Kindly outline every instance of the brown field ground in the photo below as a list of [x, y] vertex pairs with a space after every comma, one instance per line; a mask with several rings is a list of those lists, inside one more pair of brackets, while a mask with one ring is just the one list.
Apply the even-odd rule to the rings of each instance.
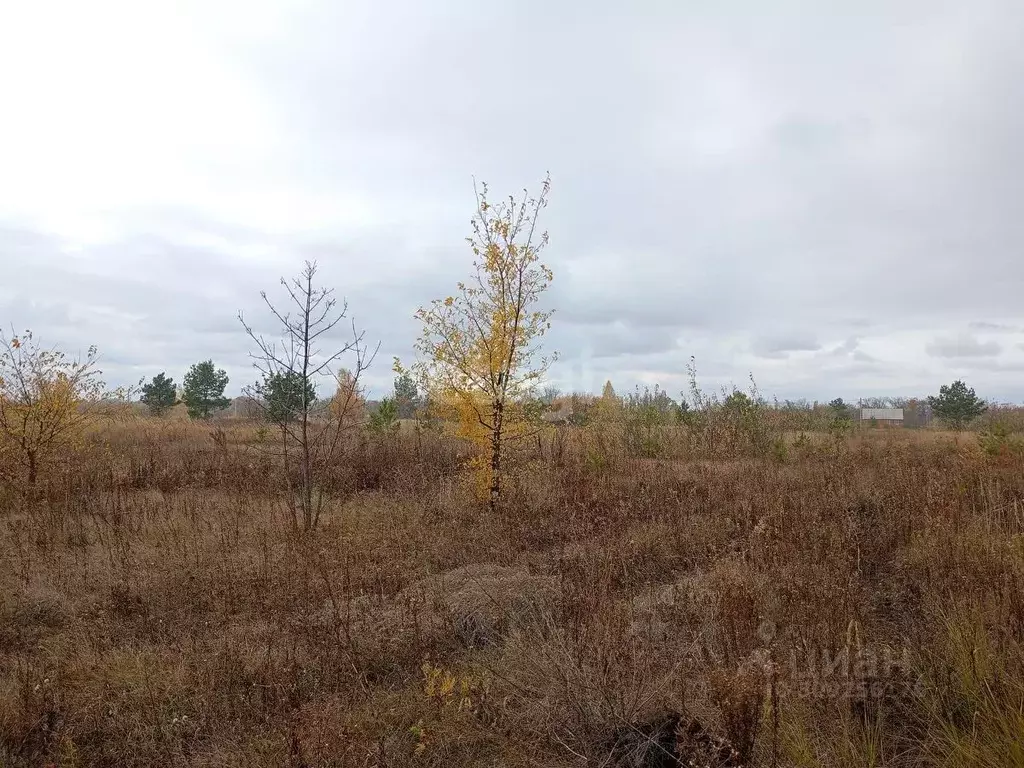
[[466, 446], [438, 435], [362, 438], [327, 481], [339, 498], [313, 534], [296, 533], [283, 509], [280, 468], [257, 449], [252, 425], [209, 426], [142, 420], [96, 430], [83, 450], [49, 468], [34, 501], [11, 490], [0, 501], [0, 766], [963, 766], [1024, 766], [1024, 458], [980, 452], [976, 439], [884, 429], [836, 439], [792, 440], [776, 455], [637, 458], [606, 443], [598, 455], [582, 432], [548, 433], [519, 457], [501, 514], [491, 514], [472, 498], [472, 484], [461, 469]]

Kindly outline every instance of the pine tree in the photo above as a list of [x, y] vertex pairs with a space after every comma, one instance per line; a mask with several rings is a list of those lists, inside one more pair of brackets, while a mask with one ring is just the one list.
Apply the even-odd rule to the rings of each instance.
[[163, 371], [152, 379], [150, 383], [143, 386], [140, 401], [147, 406], [151, 414], [158, 417], [163, 415], [178, 403], [177, 392], [173, 379], [166, 377]]
[[939, 396], [928, 396], [928, 402], [936, 416], [951, 428], [958, 431], [963, 429], [971, 421], [979, 416], [987, 410], [987, 406], [984, 401], [977, 397], [973, 388], [969, 388], [962, 380], [956, 380], [950, 385], [944, 385], [940, 387]]
[[315, 386], [310, 380], [304, 381], [300, 373], [295, 371], [279, 371], [265, 374], [262, 382], [256, 387], [256, 391], [265, 403], [265, 415], [268, 420], [280, 426], [287, 425], [296, 419], [305, 409], [310, 407], [316, 400]]
[[221, 410], [230, 405], [230, 400], [223, 395], [229, 380], [225, 371], [215, 369], [211, 359], [193, 365], [184, 378], [182, 400], [186, 405], [190, 417], [196, 419], [208, 419], [214, 411]]
[[417, 410], [421, 404], [421, 400], [416, 382], [413, 376], [408, 371], [401, 371], [394, 380], [394, 400], [398, 410], [398, 419], [409, 419], [414, 418]]
[[374, 434], [385, 435], [396, 434], [400, 427], [398, 406], [395, 399], [390, 397], [383, 397], [374, 411], [370, 413], [369, 428]]

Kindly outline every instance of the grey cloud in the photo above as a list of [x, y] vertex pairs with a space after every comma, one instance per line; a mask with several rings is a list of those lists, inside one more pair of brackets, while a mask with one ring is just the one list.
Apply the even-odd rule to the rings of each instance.
[[558, 334], [552, 336], [552, 343], [567, 351], [576, 350], [585, 350], [590, 357], [595, 359], [631, 357], [670, 352], [677, 347], [677, 337], [673, 329], [664, 327], [643, 325], [632, 325], [620, 322], [603, 325], [596, 325], [573, 327], [563, 327]]
[[1018, 374], [1024, 371], [1024, 359], [1013, 361], [1007, 361], [996, 359], [983, 359], [971, 362], [970, 369], [975, 372], [980, 371]]
[[[104, 213], [116, 235], [68, 253], [47, 208], [28, 221], [0, 205], [0, 218], [21, 222], [0, 230], [0, 319], [34, 327], [56, 343], [76, 347], [98, 342], [114, 376], [181, 366], [214, 355], [238, 382], [251, 375], [235, 313], [240, 309], [271, 334], [258, 297], [313, 257], [382, 352], [369, 380], [378, 391], [390, 386], [390, 358], [411, 356], [416, 307], [449, 292], [471, 269], [466, 244], [474, 174], [501, 196], [553, 174], [551, 202], [542, 222], [552, 235], [545, 259], [556, 272], [546, 303], [557, 310], [547, 348], [563, 352], [550, 376], [588, 388], [607, 379], [683, 385], [689, 354], [711, 382], [744, 381], [748, 370], [779, 396], [823, 396], [841, 388], [919, 390], [935, 376], [922, 365], [949, 358], [969, 367], [1000, 351], [995, 341], [961, 344], [960, 330], [1010, 334], [1024, 280], [1024, 221], [1017, 212], [1024, 161], [1017, 147], [1024, 125], [1024, 107], [1011, 95], [1024, 72], [1024, 54], [1013, 33], [1024, 21], [1024, 6], [1009, 0], [984, 0], [977, 4], [782, 4], [771, 11], [662, 3], [563, 5], [527, 0], [513, 16], [469, 0], [424, 4], [271, 0], [250, 13], [274, 12], [274, 25], [235, 25], [234, 11], [216, 0], [195, 26], [258, 101], [275, 144], [225, 161], [216, 142], [174, 145], [175, 158], [208, 170], [227, 202], [263, 192], [285, 208], [270, 225], [257, 210], [217, 205], [199, 184]], [[994, 388], [1016, 386], [1007, 372], [979, 365], [967, 371]], [[14, 103], [15, 120], [31, 121], [32, 111]], [[0, 168], [14, 150], [0, 142]], [[978, 317], [999, 321], [1006, 329], [978, 325]], [[1007, 343], [1007, 366], [1022, 349]]]
[[830, 360], [852, 360], [861, 363], [874, 363], [878, 362], [874, 357], [859, 348], [861, 337], [857, 336], [851, 336], [836, 345], [825, 348], [820, 348], [814, 358], [826, 363]]
[[810, 336], [805, 334], [795, 334], [791, 335], [771, 336], [758, 337], [752, 344], [753, 353], [758, 357], [773, 359], [783, 359], [788, 357], [790, 352], [811, 351], [816, 351], [820, 349], [820, 344]]
[[[20, 295], [0, 289], [0, 317], [34, 329], [45, 341], [70, 350], [83, 350], [95, 342], [100, 348], [102, 369], [116, 383], [128, 383], [163, 370], [178, 379], [192, 362], [210, 357], [229, 372], [233, 392], [255, 377], [248, 353], [252, 346], [236, 316], [240, 309], [257, 332], [274, 339], [280, 328], [261, 301], [262, 290], [280, 307], [288, 300], [279, 284], [280, 276], [293, 277], [301, 267], [301, 258], [296, 258], [283, 275], [278, 269], [238, 264], [222, 252], [189, 248], [156, 238], [134, 238], [94, 248], [95, 261], [84, 265], [67, 260], [58, 241], [23, 231], [11, 239], [38, 241], [31, 267], [20, 274]], [[388, 292], [384, 282], [359, 284], [350, 298], [338, 292], [337, 298], [348, 301], [350, 316], [384, 328], [395, 322], [387, 313], [397, 305], [393, 294], [386, 309], [380, 306], [380, 297]], [[345, 342], [349, 329], [344, 322], [324, 344], [338, 346]], [[152, 256], [133, 270], [122, 270], [142, 252]], [[336, 260], [324, 271], [326, 280], [344, 271]], [[377, 343], [372, 327], [362, 326], [368, 342]], [[407, 340], [390, 339], [391, 349], [404, 348]], [[381, 370], [380, 386], [390, 386], [390, 374]], [[24, 298], [43, 295], [43, 300]]]
[[835, 356], [852, 355], [857, 351], [860, 339], [857, 337], [849, 337], [841, 343], [827, 351], [827, 354]]
[[925, 348], [930, 356], [944, 358], [979, 358], [998, 356], [1001, 351], [1000, 345], [993, 341], [984, 342], [968, 334], [962, 334], [955, 337], [938, 337]]
[[557, 322], [583, 326], [602, 326], [620, 323], [642, 328], [663, 330], [667, 328], [684, 327], [702, 327], [710, 324], [707, 314], [691, 307], [677, 307], [651, 300], [645, 303], [641, 297], [633, 301], [627, 296], [624, 301], [602, 295], [591, 294], [590, 300], [568, 299], [557, 311]]
[[972, 330], [976, 330], [997, 333], [1024, 333], [1024, 326], [1015, 325], [1006, 323], [983, 321], [973, 321], [968, 325]]

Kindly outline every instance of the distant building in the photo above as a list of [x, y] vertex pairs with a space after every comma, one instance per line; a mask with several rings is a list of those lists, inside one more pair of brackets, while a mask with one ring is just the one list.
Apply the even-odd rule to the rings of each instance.
[[904, 409], [900, 408], [860, 408], [860, 420], [862, 423], [867, 422], [873, 422], [883, 426], [903, 426], [904, 422]]

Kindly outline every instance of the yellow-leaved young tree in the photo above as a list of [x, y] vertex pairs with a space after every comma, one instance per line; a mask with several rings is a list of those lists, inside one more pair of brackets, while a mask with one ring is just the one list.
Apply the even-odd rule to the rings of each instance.
[[61, 451], [73, 447], [80, 438], [90, 417], [90, 406], [98, 406], [104, 395], [104, 386], [96, 369], [97, 349], [91, 346], [84, 359], [71, 359], [58, 350], [41, 347], [35, 340], [30, 330], [20, 334], [12, 334], [12, 338], [0, 346], [0, 479], [11, 483], [20, 477], [32, 488], [46, 462]]
[[474, 257], [471, 279], [457, 284], [457, 292], [418, 310], [416, 316], [423, 328], [416, 345], [418, 360], [414, 367], [432, 402], [458, 417], [461, 433], [481, 448], [476, 460], [483, 489], [488, 493], [491, 509], [497, 506], [501, 496], [503, 460], [507, 442], [523, 435], [531, 415], [527, 403], [554, 358], [540, 356], [540, 338], [549, 330], [552, 312], [539, 308], [539, 300], [553, 278], [552, 271], [538, 259], [549, 238], [537, 229], [539, 214], [546, 206], [551, 181], [546, 177], [537, 198], [525, 191], [520, 199], [510, 197], [499, 205], [488, 202], [486, 185], [475, 188], [477, 207], [472, 223], [473, 234], [468, 238]]

